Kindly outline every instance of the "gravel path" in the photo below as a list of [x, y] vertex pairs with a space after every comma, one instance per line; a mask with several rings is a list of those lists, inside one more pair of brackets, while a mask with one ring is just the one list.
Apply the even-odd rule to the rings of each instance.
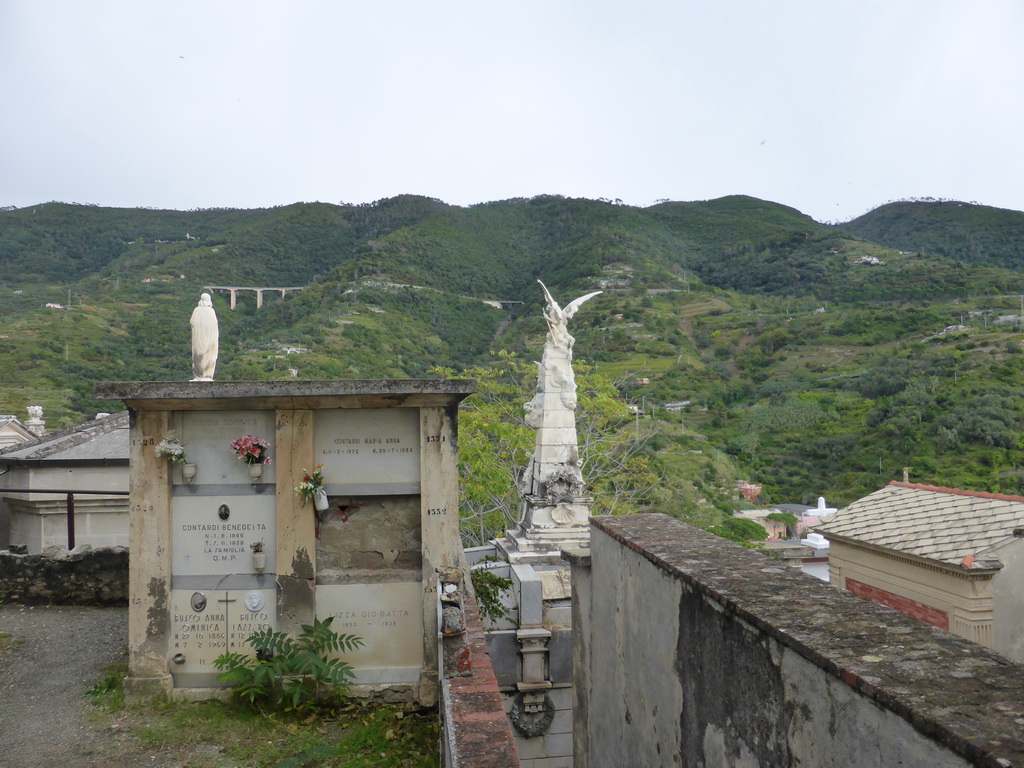
[[127, 644], [127, 608], [99, 608], [75, 606], [9, 606], [0, 606], [0, 632], [12, 636], [0, 641], [0, 765], [4, 768], [41, 768], [109, 765], [102, 756], [111, 736], [90, 726], [86, 718], [92, 707], [84, 696], [85, 691], [102, 679], [104, 666], [125, 660]]

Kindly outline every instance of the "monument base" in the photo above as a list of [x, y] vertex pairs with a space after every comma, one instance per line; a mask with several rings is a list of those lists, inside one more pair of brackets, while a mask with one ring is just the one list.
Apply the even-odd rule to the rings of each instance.
[[496, 544], [500, 557], [512, 564], [547, 565], [562, 565], [561, 552], [563, 548], [589, 549], [589, 528], [573, 527], [564, 528], [535, 529], [526, 531], [508, 530], [505, 537], [496, 539]]
[[145, 705], [169, 696], [173, 690], [173, 683], [171, 675], [167, 674], [147, 677], [129, 675], [124, 680], [124, 693], [126, 701], [133, 704], [141, 704]]

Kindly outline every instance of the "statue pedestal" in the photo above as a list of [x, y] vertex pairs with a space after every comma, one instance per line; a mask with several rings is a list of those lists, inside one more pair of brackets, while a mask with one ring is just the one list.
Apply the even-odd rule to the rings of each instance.
[[[523, 521], [517, 529], [507, 531], [505, 537], [496, 540], [500, 556], [512, 563], [561, 565], [561, 550], [565, 548], [578, 548], [589, 549], [589, 513], [592, 497], [583, 497], [555, 502], [549, 499], [528, 495], [523, 500], [524, 508]], [[558, 520], [567, 521], [560, 524]]]

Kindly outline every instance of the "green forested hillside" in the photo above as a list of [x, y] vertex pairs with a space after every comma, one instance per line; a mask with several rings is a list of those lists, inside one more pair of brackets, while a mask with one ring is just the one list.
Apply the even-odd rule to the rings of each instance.
[[1020, 269], [1024, 261], [1024, 213], [970, 203], [951, 201], [902, 201], [887, 204], [840, 226], [845, 231], [855, 236], [894, 248], [919, 251], [970, 264], [988, 264]]
[[[267, 210], [164, 211], [108, 209], [54, 203], [0, 212], [0, 412], [20, 414], [30, 402], [43, 405], [51, 428], [64, 425], [113, 406], [91, 398], [95, 380], [189, 379], [188, 316], [205, 284], [306, 287], [257, 310], [249, 293], [232, 312], [221, 294], [214, 297], [221, 323], [220, 379], [349, 378], [425, 376], [438, 366], [451, 370], [494, 365], [501, 349], [523, 361], [538, 360], [544, 333], [538, 277], [564, 302], [590, 290], [605, 290], [573, 319], [577, 357], [614, 382], [622, 399], [645, 410], [627, 434], [667, 492], [644, 495], [648, 507], [709, 522], [730, 503], [735, 479], [763, 482], [766, 501], [847, 502], [901, 475], [906, 466], [915, 480], [991, 491], [1024, 492], [1021, 434], [1024, 360], [1017, 294], [1024, 293], [1022, 214], [957, 204], [894, 204], [838, 228], [822, 225], [791, 208], [742, 196], [641, 208], [553, 196], [501, 201], [462, 208], [424, 197], [404, 196], [365, 205], [296, 204]], [[972, 243], [971, 258], [941, 249], [940, 243]], [[497, 299], [513, 302], [501, 310], [482, 302]], [[679, 413], [665, 410], [666, 403], [687, 402]]]

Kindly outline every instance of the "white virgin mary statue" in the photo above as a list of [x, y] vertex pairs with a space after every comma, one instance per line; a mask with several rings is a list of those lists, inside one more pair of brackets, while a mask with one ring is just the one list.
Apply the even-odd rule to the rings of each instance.
[[194, 377], [192, 381], [213, 381], [219, 349], [219, 332], [217, 316], [213, 307], [211, 297], [208, 293], [203, 293], [190, 318], [191, 331], [192, 363]]

